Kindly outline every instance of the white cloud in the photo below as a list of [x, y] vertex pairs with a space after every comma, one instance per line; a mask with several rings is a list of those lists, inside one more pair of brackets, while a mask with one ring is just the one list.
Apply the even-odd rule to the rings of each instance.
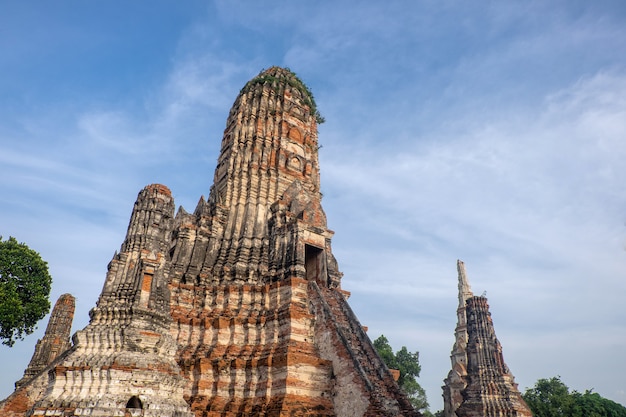
[[[346, 274], [343, 287], [354, 292], [353, 298], [384, 297], [390, 304], [370, 310], [371, 300], [355, 307], [360, 318], [367, 324], [375, 320], [380, 324], [369, 327], [374, 331], [396, 334], [395, 344], [407, 344], [411, 337], [403, 330], [385, 327], [383, 317], [397, 317], [396, 305], [412, 304], [429, 307], [412, 312], [406, 320], [417, 333], [428, 321], [421, 316], [428, 313], [448, 317], [448, 329], [438, 329], [445, 334], [453, 334], [454, 309], [440, 304], [445, 297], [453, 298], [456, 288], [454, 260], [464, 258], [477, 295], [487, 289], [498, 332], [506, 335], [505, 358], [509, 357], [507, 345], [537, 340], [536, 356], [544, 347], [559, 346], [582, 326], [599, 325], [605, 330], [594, 330], [594, 348], [580, 347], [585, 351], [609, 352], [616, 343], [626, 344], [622, 319], [616, 319], [626, 287], [622, 278], [626, 265], [623, 244], [626, 197], [623, 192], [626, 120], [626, 75], [619, 72], [599, 72], [548, 96], [535, 106], [525, 109], [515, 108], [511, 119], [501, 110], [494, 116], [470, 112], [460, 115], [460, 120], [468, 120], [467, 130], [457, 123], [458, 137], [450, 139], [449, 132], [432, 130], [427, 141], [404, 142], [401, 151], [395, 142], [377, 142], [370, 148], [350, 150], [332, 142], [323, 149], [323, 189], [334, 208], [329, 211], [330, 227], [344, 236], [334, 241], [340, 265]], [[430, 335], [416, 343], [422, 351], [446, 356], [453, 340], [449, 340], [434, 349]], [[519, 359], [513, 348], [511, 367], [529, 387], [539, 377], [512, 366], [531, 360], [527, 355]], [[438, 396], [435, 388], [445, 375], [423, 374], [433, 400]], [[546, 369], [548, 378], [552, 370], [565, 376], [564, 368], [571, 365], [553, 357], [556, 365]], [[621, 327], [612, 339], [603, 339], [600, 334], [616, 332], [599, 323]], [[603, 372], [609, 365], [597, 361], [598, 372]], [[571, 377], [573, 384], [584, 385], [580, 377]], [[550, 333], [538, 333], [545, 326]]]

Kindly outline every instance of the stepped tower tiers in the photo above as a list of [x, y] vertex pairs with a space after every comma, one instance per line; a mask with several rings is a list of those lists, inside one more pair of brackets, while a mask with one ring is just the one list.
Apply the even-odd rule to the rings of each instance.
[[132, 214], [125, 241], [109, 265], [105, 283], [96, 307], [91, 310], [89, 326], [73, 335], [73, 346], [49, 372], [49, 388], [45, 395], [31, 410], [32, 415], [109, 416], [141, 415], [146, 416], [192, 417], [183, 395], [184, 381], [176, 361], [176, 342], [169, 332], [171, 322], [168, 285], [169, 267], [167, 260], [174, 210], [174, 204], [169, 189], [160, 185], [150, 185], [140, 192]]
[[[532, 417], [532, 413], [523, 400], [512, 375], [503, 358], [502, 347], [495, 334], [493, 323], [486, 298], [472, 295], [466, 276], [463, 263], [459, 261], [459, 301], [465, 300], [464, 316], [457, 326], [457, 339], [451, 355], [453, 366], [453, 370], [445, 381], [444, 392], [444, 415], [462, 417]], [[459, 397], [458, 389], [463, 385], [460, 392], [461, 404], [456, 403]]]
[[48, 389], [26, 415], [119, 416], [133, 415], [169, 417], [194, 417], [239, 416], [419, 416], [395, 382], [345, 299], [349, 294], [340, 288], [341, 273], [331, 250], [332, 231], [328, 229], [321, 202], [315, 101], [307, 87], [289, 70], [272, 66], [244, 85], [228, 116], [214, 178], [208, 199], [201, 198], [193, 214], [181, 208], [173, 219], [174, 203], [167, 187], [152, 184], [140, 192], [132, 214], [126, 239], [110, 264], [104, 287], [88, 326], [73, 337], [74, 345], [50, 366]]
[[466, 301], [473, 296], [467, 277], [464, 264], [461, 260], [457, 260], [458, 282], [458, 294], [459, 302], [457, 310], [457, 325], [455, 331], [455, 342], [450, 356], [452, 368], [444, 382], [443, 390], [444, 404], [444, 417], [456, 417], [455, 412], [462, 403], [462, 390], [466, 387], [467, 381], [467, 361], [466, 348], [468, 340], [466, 313]]

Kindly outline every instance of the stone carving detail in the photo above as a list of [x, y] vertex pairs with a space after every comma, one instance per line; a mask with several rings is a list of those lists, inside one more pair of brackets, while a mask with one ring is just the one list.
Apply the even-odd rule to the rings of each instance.
[[180, 208], [174, 217], [174, 203], [168, 188], [153, 184], [140, 191], [120, 253], [113, 256], [97, 306], [91, 312], [90, 324], [74, 336], [74, 346], [50, 367], [49, 389], [28, 413], [35, 415], [213, 417], [218, 416], [418, 416], [385, 367], [346, 301], [348, 293], [339, 286], [342, 276], [331, 250], [332, 231], [327, 228], [320, 192], [316, 115], [312, 94], [290, 70], [274, 67], [259, 74], [244, 86], [230, 111], [209, 197], [201, 197], [192, 214]]
[[464, 312], [458, 310], [459, 318], [456, 333], [457, 338], [451, 356], [453, 368], [445, 381], [444, 392], [444, 415], [462, 417], [532, 417], [532, 413], [523, 400], [512, 375], [503, 358], [502, 347], [495, 334], [494, 328], [486, 298], [472, 295], [466, 276], [463, 263], [458, 260], [459, 278], [459, 301], [465, 304]]

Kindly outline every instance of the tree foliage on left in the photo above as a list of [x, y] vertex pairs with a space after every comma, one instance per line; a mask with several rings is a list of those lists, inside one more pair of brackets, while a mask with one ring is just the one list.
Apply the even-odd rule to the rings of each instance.
[[389, 343], [388, 339], [382, 335], [374, 341], [373, 344], [382, 360], [384, 361], [388, 368], [398, 370], [400, 374], [398, 381], [398, 385], [408, 397], [414, 408], [419, 411], [425, 411], [428, 407], [427, 397], [425, 391], [416, 380], [420, 373], [421, 369], [419, 362], [419, 352], [411, 352], [404, 346], [394, 354], [393, 350]]
[[0, 235], [0, 339], [4, 345], [13, 346], [16, 340], [23, 340], [24, 336], [33, 333], [37, 323], [50, 311], [50, 303], [49, 298], [52, 280], [46, 263], [37, 252], [31, 249], [25, 243], [19, 243], [13, 236], [4, 242]]

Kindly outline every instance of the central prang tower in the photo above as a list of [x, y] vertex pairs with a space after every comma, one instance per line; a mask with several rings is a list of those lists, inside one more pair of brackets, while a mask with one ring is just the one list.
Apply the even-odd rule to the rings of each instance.
[[[331, 231], [327, 229], [325, 215], [320, 204], [321, 199], [319, 173], [316, 105], [308, 88], [290, 70], [273, 67], [248, 82], [241, 91], [229, 114], [211, 190], [208, 201], [201, 200], [191, 216], [182, 210], [177, 217], [178, 230], [172, 256], [176, 279], [186, 283], [205, 284], [244, 283], [253, 284], [268, 283], [295, 276], [302, 277], [316, 273], [335, 287], [339, 285], [340, 274], [330, 251]], [[314, 272], [305, 267], [325, 267], [325, 262], [318, 258], [328, 256], [329, 270]]]
[[285, 416], [289, 415], [342, 416], [382, 416], [417, 415], [396, 385], [346, 301], [348, 293], [340, 289], [341, 274], [331, 250], [332, 231], [328, 229], [321, 201], [318, 154], [317, 120], [319, 116], [312, 94], [299, 78], [288, 69], [273, 67], [261, 73], [246, 84], [235, 101], [228, 117], [212, 188], [207, 201], [201, 198], [193, 214], [180, 210], [176, 217], [170, 254], [173, 333], [179, 344], [179, 364], [189, 384], [186, 399], [197, 416]]

